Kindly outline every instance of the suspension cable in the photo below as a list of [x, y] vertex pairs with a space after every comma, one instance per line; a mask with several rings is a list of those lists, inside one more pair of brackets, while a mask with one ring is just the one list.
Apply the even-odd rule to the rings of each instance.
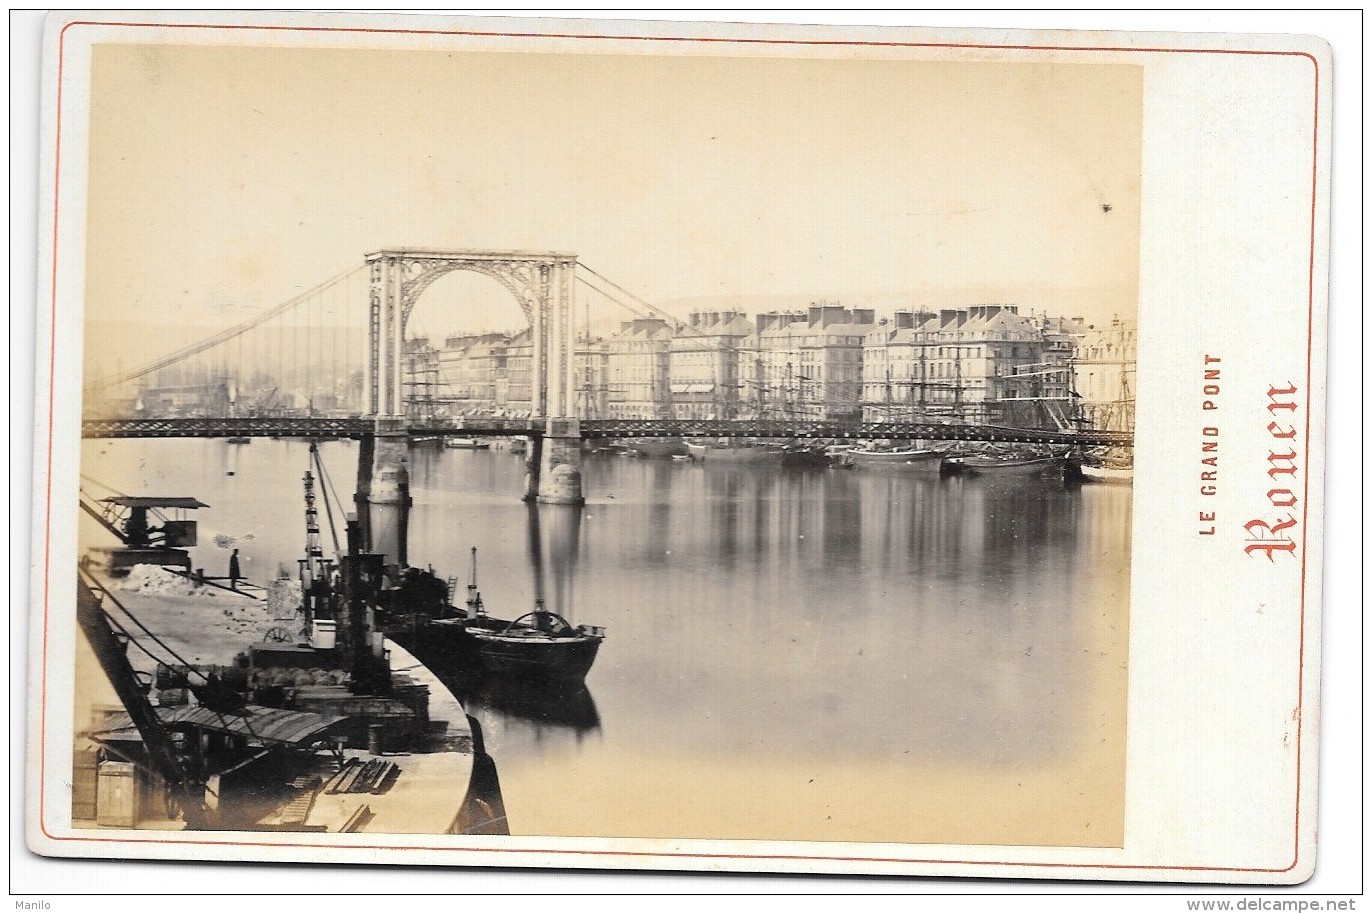
[[339, 274], [304, 292], [247, 320], [155, 360], [139, 368], [130, 370], [107, 379], [99, 379], [85, 390], [89, 393], [98, 391], [137, 379], [206, 351], [233, 339], [283, 314], [314, 296], [318, 295], [358, 273], [365, 268], [365, 264]]

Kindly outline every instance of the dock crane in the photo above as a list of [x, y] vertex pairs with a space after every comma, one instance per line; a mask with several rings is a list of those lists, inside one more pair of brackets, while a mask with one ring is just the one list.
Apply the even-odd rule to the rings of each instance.
[[[197, 541], [197, 522], [185, 518], [184, 512], [209, 506], [192, 497], [129, 496], [117, 495], [98, 500], [89, 499], [83, 494], [80, 499], [81, 509], [116, 538], [123, 545], [108, 550], [110, 573], [127, 574], [129, 568], [138, 564], [176, 566], [187, 570], [191, 569], [191, 559], [185, 547], [195, 546]], [[164, 511], [175, 511], [177, 517], [165, 517]], [[161, 521], [160, 526], [154, 526], [150, 521], [150, 513], [153, 520]]]
[[147, 755], [146, 764], [168, 785], [170, 798], [185, 818], [188, 828], [204, 828], [206, 823], [205, 783], [191, 775], [183, 763], [172, 735], [148, 700], [145, 687], [139, 680], [127, 656], [127, 635], [122, 639], [114, 630], [102, 604], [101, 597], [77, 575], [77, 621], [143, 742]]

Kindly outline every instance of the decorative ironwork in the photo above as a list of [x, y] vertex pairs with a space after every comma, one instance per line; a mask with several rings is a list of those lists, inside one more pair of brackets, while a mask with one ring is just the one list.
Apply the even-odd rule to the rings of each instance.
[[497, 281], [515, 298], [528, 322], [533, 323], [533, 312], [542, 298], [538, 272], [532, 264], [492, 259], [455, 260], [451, 259], [417, 258], [401, 260], [403, 276], [401, 287], [403, 318], [406, 323], [419, 297], [435, 281], [445, 275], [462, 270], [479, 273]]
[[576, 257], [570, 254], [506, 251], [450, 251], [401, 248], [378, 251], [366, 257], [372, 265], [371, 324], [367, 398], [363, 410], [370, 416], [395, 418], [405, 415], [403, 370], [405, 325], [420, 296], [440, 277], [461, 269], [493, 278], [512, 294], [530, 324], [532, 341], [531, 400], [533, 411], [544, 418], [569, 418], [572, 408], [568, 385], [562, 378], [570, 378], [574, 361], [570, 313], [572, 288], [568, 274], [575, 267]]
[[337, 418], [308, 417], [280, 418], [184, 418], [88, 419], [82, 422], [82, 438], [164, 438], [187, 437], [225, 438], [234, 437], [285, 437], [330, 439], [357, 438], [374, 433], [376, 424], [374, 420], [359, 417]]

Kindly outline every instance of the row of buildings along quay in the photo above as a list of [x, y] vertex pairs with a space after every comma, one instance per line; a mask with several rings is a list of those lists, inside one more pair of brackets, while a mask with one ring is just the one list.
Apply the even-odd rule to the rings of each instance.
[[[875, 309], [820, 302], [804, 310], [767, 311], [750, 316], [739, 310], [698, 311], [681, 321], [668, 315], [632, 319], [601, 335], [581, 333], [575, 341], [574, 385], [578, 415], [587, 419], [685, 419], [906, 420], [957, 421], [1045, 428], [1132, 431], [1136, 334], [1134, 324], [1116, 319], [1096, 325], [1081, 319], [1022, 313], [1014, 304], [989, 304], [938, 310], [898, 310], [879, 318]], [[361, 409], [364, 374], [359, 361], [321, 357], [334, 344], [315, 341], [307, 328], [286, 329], [257, 342], [257, 350], [216, 364], [214, 353], [155, 371], [135, 389], [114, 387], [85, 404], [91, 417], [143, 415], [165, 416], [356, 415]], [[465, 417], [527, 417], [531, 410], [532, 335], [527, 330], [413, 337], [405, 342], [405, 396], [413, 421], [450, 420]]]
[[[916, 416], [1023, 426], [1132, 430], [1136, 333], [1134, 325], [1117, 319], [1099, 326], [1082, 319], [1024, 315], [1012, 303], [937, 310], [899, 310], [878, 319], [875, 310], [822, 302], [802, 310], [748, 314], [731, 310], [695, 312], [682, 322], [652, 316], [629, 320], [609, 337], [577, 339], [575, 384], [582, 418], [687, 419], [771, 418], [881, 420]], [[520, 416], [530, 411], [531, 334], [525, 332], [452, 335], [437, 345], [426, 337], [407, 341], [407, 396], [416, 418], [489, 415]]]

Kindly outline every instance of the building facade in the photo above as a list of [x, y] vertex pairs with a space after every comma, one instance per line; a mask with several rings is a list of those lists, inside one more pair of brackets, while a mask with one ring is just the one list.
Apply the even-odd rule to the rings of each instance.
[[[949, 309], [900, 310], [878, 323], [872, 310], [822, 302], [803, 310], [764, 312], [751, 321], [739, 311], [699, 312], [679, 326], [657, 317], [628, 320], [609, 340], [584, 337], [576, 342], [573, 381], [578, 414], [584, 418], [865, 420], [874, 422], [915, 418], [1051, 428], [1132, 429], [1136, 332], [1133, 324], [1115, 321], [1105, 326], [1086, 326], [1081, 319], [1022, 315], [1014, 304], [988, 304]], [[454, 415], [531, 416], [532, 336], [526, 329], [517, 334], [489, 333], [451, 336], [436, 351], [425, 339], [408, 342], [406, 354], [410, 399], [421, 412], [445, 408]]]
[[610, 414], [609, 348], [605, 340], [581, 340], [576, 345], [574, 358], [575, 386], [575, 401], [578, 417], [596, 419], [608, 418]]
[[610, 418], [654, 419], [670, 417], [669, 358], [673, 331], [666, 321], [658, 318], [640, 318], [623, 323], [620, 332], [608, 341], [606, 359], [609, 378], [607, 408]]
[[862, 371], [865, 336], [877, 326], [873, 309], [849, 309], [834, 303], [819, 303], [802, 312], [773, 312], [759, 316], [754, 340], [757, 355], [750, 385], [757, 389], [757, 411], [770, 418], [819, 419], [856, 419], [862, 414]]
[[677, 329], [670, 343], [668, 361], [670, 416], [677, 419], [738, 418], [740, 410], [740, 361], [742, 341], [750, 336], [754, 326], [740, 311], [692, 313], [688, 325]]
[[1134, 403], [1136, 383], [1137, 329], [1135, 323], [1116, 320], [1107, 325], [1084, 327], [1078, 341], [1074, 360], [1075, 388], [1081, 399], [1081, 410], [1087, 427], [1102, 430], [1132, 432], [1134, 427]]
[[453, 413], [463, 415], [484, 415], [493, 413], [497, 409], [496, 394], [496, 379], [504, 374], [510, 337], [508, 333], [489, 333], [458, 335], [447, 338], [442, 349], [438, 350], [438, 372], [441, 395], [448, 402]]
[[870, 421], [913, 417], [981, 422], [1001, 421], [1006, 401], [1039, 396], [1039, 376], [1027, 374], [1045, 360], [1046, 345], [1043, 328], [1019, 312], [1016, 305], [988, 304], [968, 308], [897, 312], [890, 324], [875, 329], [865, 340], [862, 386], [863, 417]]

